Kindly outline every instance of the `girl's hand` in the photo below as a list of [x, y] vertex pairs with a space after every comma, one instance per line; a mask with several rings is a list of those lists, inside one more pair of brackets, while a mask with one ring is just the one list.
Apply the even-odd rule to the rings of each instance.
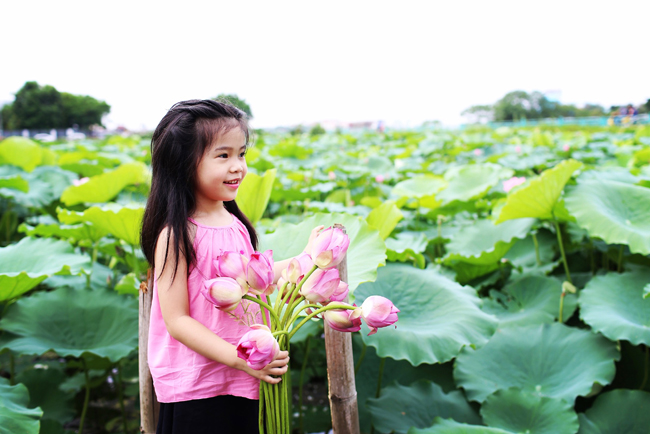
[[281, 380], [280, 376], [286, 373], [288, 369], [289, 356], [287, 351], [280, 351], [275, 359], [261, 370], [257, 371], [259, 379], [268, 383], [273, 384], [278, 384]]
[[303, 252], [308, 254], [311, 255], [311, 251], [313, 242], [318, 235], [320, 231], [324, 229], [324, 225], [319, 225], [312, 230], [310, 234], [308, 242]]

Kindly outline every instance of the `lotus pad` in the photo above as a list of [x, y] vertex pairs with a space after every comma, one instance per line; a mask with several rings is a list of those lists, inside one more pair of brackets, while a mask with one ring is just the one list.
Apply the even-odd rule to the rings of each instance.
[[570, 212], [576, 219], [578, 225], [587, 230], [590, 236], [600, 238], [610, 244], [624, 244], [628, 245], [632, 253], [650, 254], [650, 189], [616, 181], [608, 181], [588, 180], [580, 183], [566, 195], [565, 203]]
[[509, 390], [498, 391], [494, 394], [489, 396], [481, 408], [481, 414], [485, 423], [491, 427], [495, 427], [518, 433], [553, 434], [575, 434], [579, 427], [578, 418], [573, 409], [573, 405], [561, 399], [544, 397], [536, 394], [523, 392], [517, 389], [507, 389]]
[[562, 399], [572, 403], [577, 396], [586, 396], [592, 389], [594, 382], [603, 385], [609, 384], [615, 375], [615, 362], [620, 356], [614, 343], [601, 336], [589, 331], [571, 328], [561, 324], [547, 324], [499, 329], [485, 346], [477, 350], [465, 349], [457, 358], [454, 374], [457, 384], [464, 388], [469, 399], [482, 402], [493, 392], [514, 387], [543, 396]]
[[512, 219], [527, 217], [533, 217], [543, 219], [553, 219], [553, 211], [565, 185], [573, 174], [578, 168], [582, 167], [582, 163], [572, 160], [566, 160], [554, 167], [543, 172], [539, 177], [532, 180], [518, 189], [513, 191], [508, 195], [506, 203], [499, 215], [497, 223]]
[[430, 426], [435, 417], [451, 418], [459, 422], [480, 424], [481, 420], [460, 391], [453, 391], [446, 395], [437, 384], [429, 381], [421, 380], [406, 387], [396, 383], [383, 389], [381, 397], [374, 399], [368, 399], [367, 403], [372, 416], [373, 426], [380, 432], [406, 433], [410, 427], [426, 428]]
[[31, 434], [38, 434], [40, 426], [39, 421], [43, 413], [40, 408], [27, 408], [29, 401], [29, 396], [27, 388], [22, 384], [11, 386], [6, 379], [0, 377], [0, 434], [14, 434], [18, 433]]
[[110, 203], [102, 206], [93, 206], [85, 210], [81, 213], [62, 209], [58, 210], [58, 217], [61, 222], [67, 224], [74, 224], [84, 222], [90, 222], [100, 230], [111, 234], [115, 237], [123, 240], [130, 244], [135, 246], [139, 245], [140, 228], [145, 206], [138, 205], [122, 206], [114, 203]]
[[591, 408], [584, 413], [579, 414], [580, 426], [579, 434], [624, 434], [647, 434], [650, 429], [650, 393], [636, 390], [617, 389], [602, 394], [596, 400]]
[[343, 224], [350, 239], [350, 244], [347, 255], [348, 273], [348, 284], [352, 291], [362, 282], [375, 280], [377, 267], [385, 264], [386, 252], [386, 247], [377, 230], [371, 228], [362, 218], [340, 213], [332, 214], [316, 214], [305, 219], [298, 225], [288, 224], [282, 225], [273, 234], [260, 234], [261, 245], [260, 250], [272, 249], [274, 260], [278, 261], [299, 255], [305, 247], [313, 228], [320, 225], [328, 227], [336, 223]]
[[400, 360], [405, 359], [416, 366], [422, 363], [435, 363], [448, 361], [455, 357], [465, 345], [482, 346], [496, 329], [496, 319], [482, 312], [479, 308], [480, 301], [472, 287], [464, 287], [430, 269], [422, 270], [403, 264], [390, 264], [379, 269], [376, 282], [363, 284], [355, 291], [356, 302], [359, 306], [369, 295], [381, 295], [391, 300], [400, 311], [396, 325], [380, 329], [375, 335], [367, 336], [368, 329], [364, 323], [362, 330], [364, 342], [368, 345], [375, 347], [380, 357], [389, 357]]
[[71, 245], [67, 242], [51, 239], [39, 239], [26, 237], [17, 243], [0, 249], [0, 301], [13, 299], [28, 291], [53, 274], [63, 274], [78, 273], [83, 266], [89, 267], [90, 257], [75, 254]]
[[24, 355], [39, 355], [51, 350], [63, 357], [68, 356], [79, 357], [88, 353], [107, 358], [114, 362], [126, 356], [138, 346], [138, 314], [137, 301], [130, 297], [125, 297], [108, 290], [77, 290], [64, 287], [51, 292], [41, 292], [20, 300], [11, 306], [0, 322], [0, 328], [15, 335], [5, 346], [11, 350]]
[[580, 314], [582, 319], [594, 329], [614, 341], [619, 340], [626, 340], [635, 345], [643, 344], [650, 345], [650, 298], [643, 298], [644, 289], [650, 280], [650, 269], [644, 268], [638, 268], [631, 272], [621, 274], [613, 273], [595, 277], [590, 280], [580, 294]]
[[449, 419], [446, 420], [438, 417], [434, 420], [434, 425], [428, 428], [421, 429], [419, 428], [411, 428], [407, 434], [515, 434], [514, 432], [485, 426], [464, 424], [465, 423], [459, 423]]
[[443, 190], [436, 194], [436, 198], [441, 200], [446, 203], [456, 200], [461, 201], [467, 201], [481, 197], [492, 187], [498, 184], [500, 180], [511, 177], [514, 172], [510, 169], [494, 164], [487, 163], [485, 164], [476, 164], [453, 167], [446, 172], [444, 178], [450, 183]]
[[236, 201], [240, 209], [253, 224], [257, 223], [261, 218], [267, 206], [276, 176], [277, 169], [272, 169], [265, 172], [263, 177], [250, 172], [243, 180], [238, 192]]

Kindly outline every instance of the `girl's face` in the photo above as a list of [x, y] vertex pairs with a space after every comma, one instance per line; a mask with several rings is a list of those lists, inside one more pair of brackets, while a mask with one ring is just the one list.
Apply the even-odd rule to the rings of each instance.
[[246, 139], [242, 130], [237, 126], [222, 134], [218, 138], [206, 151], [198, 164], [195, 191], [197, 204], [203, 202], [230, 201], [235, 199], [240, 185], [247, 172], [247, 167], [245, 159], [246, 145]]

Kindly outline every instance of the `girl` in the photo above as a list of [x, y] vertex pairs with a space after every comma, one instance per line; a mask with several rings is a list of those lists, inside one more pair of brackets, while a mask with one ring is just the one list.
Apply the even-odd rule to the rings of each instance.
[[[161, 404], [157, 434], [202, 433], [258, 433], [258, 400], [259, 380], [277, 384], [287, 369], [289, 359], [287, 351], [280, 352], [275, 360], [259, 371], [249, 368], [244, 360], [237, 357], [235, 344], [249, 328], [213, 306], [200, 293], [203, 281], [214, 276], [213, 261], [224, 251], [242, 251], [249, 255], [257, 249], [257, 235], [252, 225], [235, 203], [237, 190], [247, 172], [245, 156], [249, 141], [249, 131], [245, 114], [235, 107], [211, 100], [190, 100], [175, 104], [159, 123], [152, 137], [152, 184], [144, 215], [141, 236], [142, 249], [154, 273], [153, 296], [149, 335], [148, 360], [158, 400]], [[246, 306], [260, 324], [262, 319], [256, 303]], [[276, 279], [288, 263], [286, 259], [275, 264]], [[322, 226], [313, 230], [306, 251]], [[244, 309], [240, 305], [234, 313], [241, 317]]]

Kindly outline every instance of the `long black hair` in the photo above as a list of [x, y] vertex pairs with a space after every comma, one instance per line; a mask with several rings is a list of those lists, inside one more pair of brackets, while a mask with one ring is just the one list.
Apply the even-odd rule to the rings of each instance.
[[[191, 267], [196, 265], [196, 256], [193, 246], [190, 224], [188, 218], [192, 216], [196, 207], [195, 188], [197, 167], [202, 157], [210, 145], [221, 135], [233, 128], [241, 128], [245, 135], [247, 148], [249, 146], [250, 134], [246, 113], [227, 103], [211, 100], [189, 100], [174, 104], [156, 127], [151, 140], [151, 151], [152, 183], [144, 214], [140, 239], [141, 247], [151, 269], [154, 269], [156, 242], [164, 227], [168, 228], [166, 253], [173, 236], [173, 250], [175, 257], [173, 280], [178, 267], [178, 259], [182, 252], [187, 263], [188, 275]], [[225, 209], [235, 216], [247, 227], [253, 248], [257, 250], [258, 239], [255, 229], [233, 200], [224, 202]], [[168, 257], [167, 252], [163, 264], [163, 270], [166, 265]], [[158, 276], [162, 275], [162, 270], [158, 270]]]

